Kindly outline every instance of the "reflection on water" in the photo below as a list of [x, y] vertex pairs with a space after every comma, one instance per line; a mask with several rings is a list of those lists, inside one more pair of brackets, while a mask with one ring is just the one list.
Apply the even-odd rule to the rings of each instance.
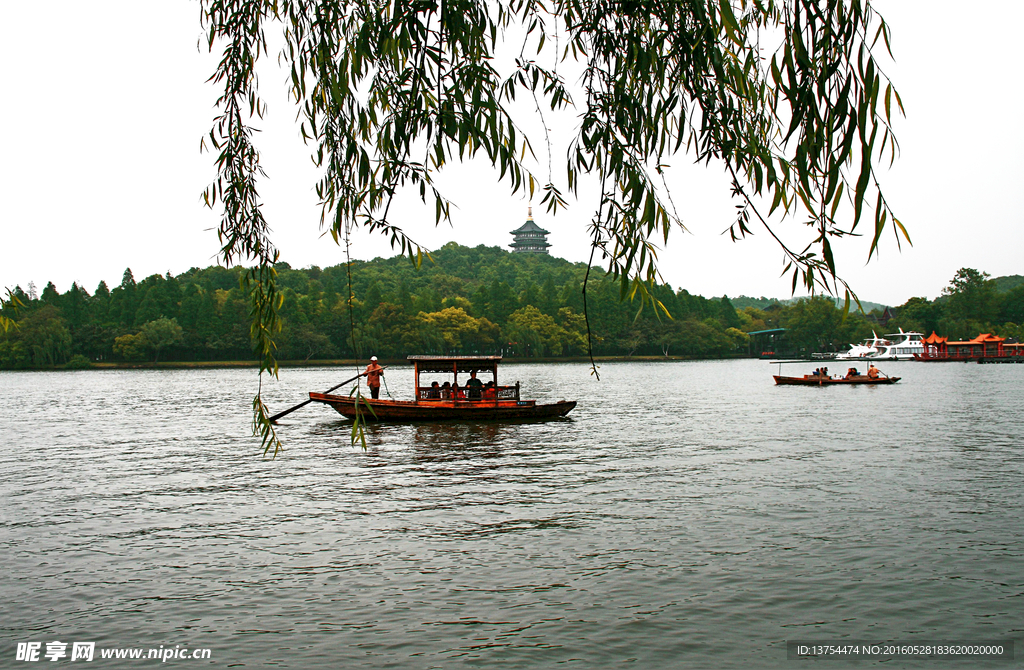
[[[98, 646], [209, 646], [215, 666], [286, 667], [598, 667], [787, 667], [785, 639], [983, 639], [1019, 637], [1021, 625], [1024, 380], [1020, 367], [888, 364], [884, 371], [905, 378], [892, 388], [773, 387], [770, 366], [754, 361], [604, 365], [599, 384], [584, 365], [508, 366], [504, 375], [540, 401], [580, 400], [569, 420], [527, 423], [366, 425], [367, 450], [350, 445], [351, 425], [324, 407], [308, 406], [281, 421], [286, 450], [277, 461], [263, 461], [247, 432], [254, 377], [250, 371], [139, 371], [0, 374], [0, 528], [5, 566], [0, 621], [5, 668], [18, 641], [95, 641]], [[288, 369], [266, 394], [271, 409], [294, 405], [308, 389], [329, 388], [344, 371]], [[411, 369], [388, 370], [392, 394], [413, 386]], [[931, 667], [930, 661], [905, 661], [885, 667]]]

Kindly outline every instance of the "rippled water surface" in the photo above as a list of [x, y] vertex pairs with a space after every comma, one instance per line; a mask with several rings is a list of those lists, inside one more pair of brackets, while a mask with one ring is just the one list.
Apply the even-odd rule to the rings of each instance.
[[[883, 369], [904, 379], [893, 387], [774, 387], [766, 362], [607, 363], [596, 382], [585, 365], [504, 365], [501, 381], [521, 380], [527, 397], [580, 400], [569, 420], [519, 424], [370, 426], [367, 451], [349, 442], [349, 424], [324, 406], [310, 405], [281, 421], [286, 451], [274, 461], [261, 459], [247, 422], [257, 378], [251, 370], [0, 373], [0, 587], [0, 667], [10, 667], [16, 641], [87, 640], [101, 646], [210, 647], [214, 667], [532, 668], [568, 665], [584, 668], [787, 668], [786, 639], [987, 639], [1024, 638], [1024, 366], [889, 363]], [[282, 409], [351, 375], [348, 369], [286, 369], [265, 393], [271, 410]], [[411, 396], [412, 370], [396, 367], [388, 372], [389, 391], [399, 398]], [[890, 661], [883, 667], [935, 667], [935, 661]]]

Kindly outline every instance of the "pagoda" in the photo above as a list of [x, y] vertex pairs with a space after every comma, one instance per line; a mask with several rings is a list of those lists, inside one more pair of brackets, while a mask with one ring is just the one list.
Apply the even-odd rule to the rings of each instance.
[[528, 219], [525, 224], [511, 233], [514, 237], [514, 241], [508, 246], [512, 247], [514, 253], [530, 253], [549, 254], [548, 249], [551, 245], [547, 241], [547, 236], [550, 232], [540, 228], [532, 219], [532, 207], [528, 207]]

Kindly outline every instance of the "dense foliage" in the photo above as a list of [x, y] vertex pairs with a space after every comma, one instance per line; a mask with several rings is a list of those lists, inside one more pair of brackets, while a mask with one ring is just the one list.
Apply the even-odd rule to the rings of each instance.
[[[282, 330], [277, 339], [279, 359], [300, 360], [364, 356], [403, 357], [412, 353], [495, 353], [523, 357], [580, 356], [586, 352], [581, 286], [587, 266], [544, 255], [511, 254], [496, 248], [467, 248], [449, 243], [417, 269], [402, 257], [352, 263], [353, 307], [350, 320], [346, 266], [296, 270], [281, 262], [275, 267], [283, 301], [280, 310]], [[153, 275], [137, 282], [129, 269], [112, 290], [102, 282], [92, 294], [75, 284], [62, 295], [49, 283], [37, 298], [18, 288], [14, 292], [25, 305], [9, 315], [19, 326], [0, 336], [0, 366], [10, 369], [61, 365], [77, 354], [94, 361], [207, 361], [252, 359], [247, 294], [240, 280], [245, 269], [215, 266], [171, 276]], [[747, 337], [737, 329], [744, 323], [727, 299], [706, 299], [659, 284], [654, 289], [674, 318], [658, 317], [650, 309], [636, 315], [638, 304], [620, 301], [616, 283], [592, 271], [590, 281], [590, 317], [597, 353], [613, 355], [648, 354], [721, 357], [743, 349]], [[351, 324], [355, 325], [354, 349]]]
[[932, 301], [919, 297], [912, 298], [896, 309], [896, 316], [889, 325], [928, 334], [934, 331], [953, 340], [968, 340], [981, 333], [991, 333], [1008, 338], [1024, 339], [1024, 277], [1013, 276], [990, 279], [988, 274], [971, 268], [960, 268], [939, 297]]
[[[466, 248], [452, 243], [439, 250], [418, 270], [402, 257], [352, 263], [354, 302], [350, 321], [345, 265], [297, 270], [279, 262], [277, 269], [283, 297], [279, 358], [298, 361], [377, 356], [399, 358], [415, 353], [500, 353], [509, 357], [570, 357], [586, 355], [581, 289], [587, 266], [544, 255], [512, 254], [493, 247]], [[21, 306], [2, 311], [16, 326], [0, 334], [0, 368], [86, 367], [91, 362], [252, 360], [247, 297], [240, 281], [244, 269], [214, 266], [173, 276], [153, 275], [137, 282], [129, 269], [112, 291], [103, 281], [92, 294], [75, 284], [62, 295], [49, 283], [38, 297], [17, 287], [13, 292]], [[879, 330], [880, 309], [869, 315], [843, 314], [831, 298], [817, 297], [784, 302], [740, 297], [734, 303], [747, 305], [738, 311], [728, 297], [709, 299], [659, 284], [653, 290], [672, 315], [669, 319], [620, 300], [616, 282], [592, 271], [590, 282], [590, 317], [597, 354], [617, 356], [671, 356], [705, 358], [761, 352], [747, 333], [785, 327], [783, 350], [792, 353], [841, 350]], [[897, 309], [885, 332], [901, 328], [967, 339], [983, 331], [1020, 339], [1024, 334], [1024, 286], [1004, 277], [1000, 283], [973, 269], [961, 269], [939, 299], [912, 298]], [[355, 323], [355, 349], [350, 326]], [[999, 285], [1016, 287], [1000, 292]]]

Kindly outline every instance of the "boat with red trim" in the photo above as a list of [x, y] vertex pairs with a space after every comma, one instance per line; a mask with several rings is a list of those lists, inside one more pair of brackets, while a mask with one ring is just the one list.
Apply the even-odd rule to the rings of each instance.
[[[424, 421], [468, 421], [549, 419], [564, 417], [577, 406], [577, 402], [563, 400], [555, 403], [539, 404], [534, 400], [523, 399], [520, 394], [520, 384], [499, 386], [497, 372], [502, 356], [420, 356], [407, 357], [414, 367], [414, 400], [410, 401], [359, 398], [357, 406], [356, 397], [309, 392], [309, 400], [327, 404], [347, 418], [354, 419], [358, 414], [361, 421], [419, 422]], [[452, 381], [441, 386], [436, 380], [429, 385], [421, 385], [421, 375], [451, 375]], [[488, 374], [492, 377], [486, 384], [481, 380], [475, 380], [478, 374]], [[459, 385], [459, 374], [465, 375], [463, 386]]]
[[883, 373], [871, 364], [865, 375], [853, 367], [848, 368], [845, 375], [830, 375], [827, 367], [818, 368], [813, 373], [804, 375], [800, 377], [781, 375], [783, 364], [806, 364], [806, 361], [779, 361], [772, 362], [779, 365], [779, 374], [773, 376], [776, 385], [830, 386], [835, 385], [889, 385], [900, 381], [901, 377], [891, 377]]
[[856, 385], [865, 384], [876, 385], [893, 384], [899, 381], [902, 377], [870, 377], [866, 375], [861, 375], [842, 377], [831, 377], [811, 374], [800, 377], [789, 377], [777, 375], [773, 375], [776, 385], [800, 385], [815, 386], [838, 385]]

